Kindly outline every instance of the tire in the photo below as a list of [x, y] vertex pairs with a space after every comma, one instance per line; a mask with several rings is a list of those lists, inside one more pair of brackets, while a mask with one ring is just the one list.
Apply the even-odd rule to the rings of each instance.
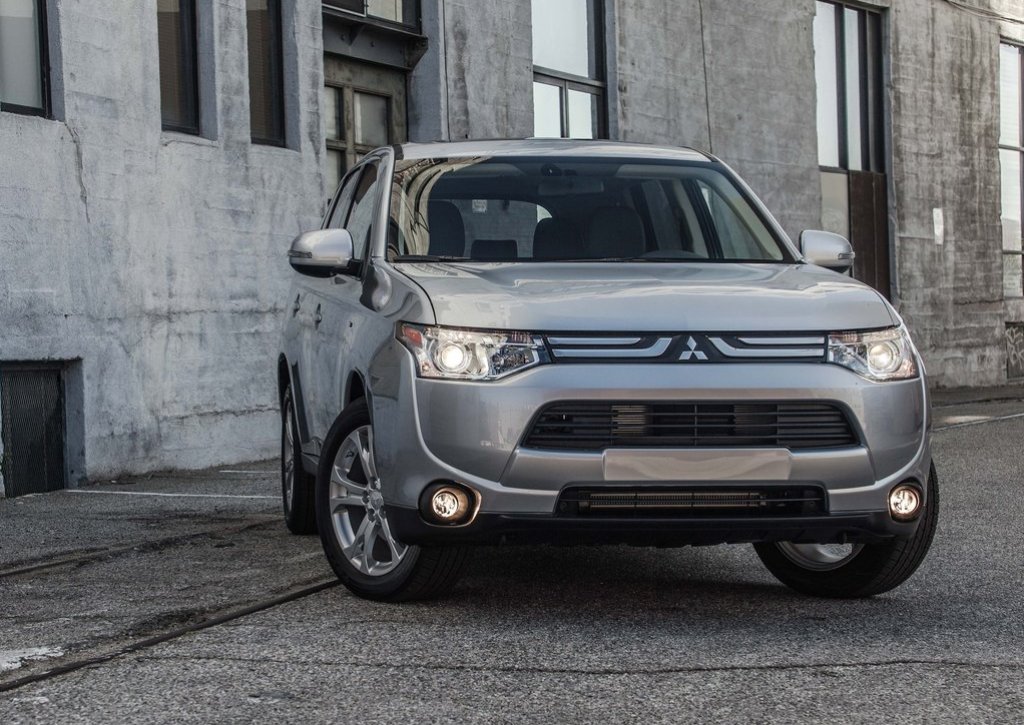
[[939, 510], [939, 492], [934, 463], [929, 474], [925, 506], [916, 532], [911, 539], [887, 541], [883, 543], [858, 545], [844, 558], [812, 568], [797, 562], [792, 544], [762, 543], [753, 545], [759, 558], [775, 577], [794, 590], [812, 596], [832, 598], [862, 598], [884, 593], [900, 585], [913, 574], [925, 558], [933, 539], [937, 525]]
[[314, 499], [315, 478], [303, 469], [297, 419], [291, 387], [287, 386], [282, 399], [281, 468], [282, 500], [285, 523], [290, 532], [299, 535], [308, 535], [317, 533]]
[[380, 480], [376, 476], [370, 415], [366, 401], [361, 399], [350, 404], [335, 421], [326, 438], [321, 454], [316, 483], [316, 511], [322, 545], [330, 565], [343, 584], [355, 595], [370, 600], [393, 602], [429, 599], [445, 595], [456, 582], [466, 560], [466, 549], [461, 547], [425, 547], [404, 545], [391, 535], [380, 489]]

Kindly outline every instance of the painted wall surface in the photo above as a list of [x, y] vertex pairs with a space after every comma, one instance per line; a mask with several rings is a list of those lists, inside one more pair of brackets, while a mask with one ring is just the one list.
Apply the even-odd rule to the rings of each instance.
[[245, 0], [224, 0], [204, 6], [216, 36], [200, 39], [203, 94], [203, 138], [161, 131], [155, 3], [124, 0], [63, 0], [50, 3], [57, 121], [0, 112], [0, 360], [81, 359], [86, 471], [91, 478], [171, 467], [192, 468], [271, 455], [277, 447], [276, 348], [290, 272], [284, 252], [298, 231], [318, 224], [322, 206], [322, 133], [318, 107], [322, 80], [321, 4], [308, 0], [291, 3], [285, 18], [285, 59], [289, 149], [250, 143]]

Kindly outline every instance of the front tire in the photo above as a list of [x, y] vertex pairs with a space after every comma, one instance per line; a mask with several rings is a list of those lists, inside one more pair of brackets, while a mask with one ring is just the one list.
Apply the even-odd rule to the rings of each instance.
[[466, 558], [466, 549], [455, 547], [425, 547], [405, 545], [393, 536], [387, 518], [374, 456], [373, 429], [366, 400], [361, 399], [349, 405], [338, 418], [327, 435], [321, 454], [316, 484], [316, 516], [322, 544], [329, 563], [340, 580], [357, 596], [373, 600], [394, 602], [433, 598], [446, 594], [457, 580]]
[[847, 545], [845, 550], [838, 545], [775, 543], [762, 543], [753, 545], [759, 557], [771, 573], [784, 584], [797, 591], [812, 596], [832, 598], [863, 598], [886, 592], [900, 585], [913, 574], [925, 558], [933, 539], [937, 524], [939, 508], [939, 493], [934, 463], [930, 470], [925, 505], [916, 532], [910, 539], [887, 541], [883, 543]]

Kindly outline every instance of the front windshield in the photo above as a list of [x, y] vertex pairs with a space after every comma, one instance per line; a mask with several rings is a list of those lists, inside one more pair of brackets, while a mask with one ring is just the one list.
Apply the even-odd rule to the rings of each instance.
[[709, 164], [623, 159], [584, 159], [577, 157], [490, 157], [480, 158], [406, 160], [396, 162], [388, 250], [391, 261], [469, 261], [492, 262], [628, 261], [646, 262], [727, 261], [790, 262], [794, 260], [744, 194], [727, 175]]

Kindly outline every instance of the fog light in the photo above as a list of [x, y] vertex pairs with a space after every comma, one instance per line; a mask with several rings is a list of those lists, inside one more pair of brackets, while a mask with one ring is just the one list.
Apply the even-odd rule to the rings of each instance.
[[454, 525], [464, 523], [469, 516], [473, 502], [470, 493], [459, 485], [439, 483], [428, 487], [421, 502], [421, 511], [427, 520], [434, 523]]
[[890, 491], [889, 500], [890, 513], [896, 521], [908, 521], [914, 519], [919, 513], [922, 502], [922, 497], [919, 489], [911, 485], [901, 484]]

